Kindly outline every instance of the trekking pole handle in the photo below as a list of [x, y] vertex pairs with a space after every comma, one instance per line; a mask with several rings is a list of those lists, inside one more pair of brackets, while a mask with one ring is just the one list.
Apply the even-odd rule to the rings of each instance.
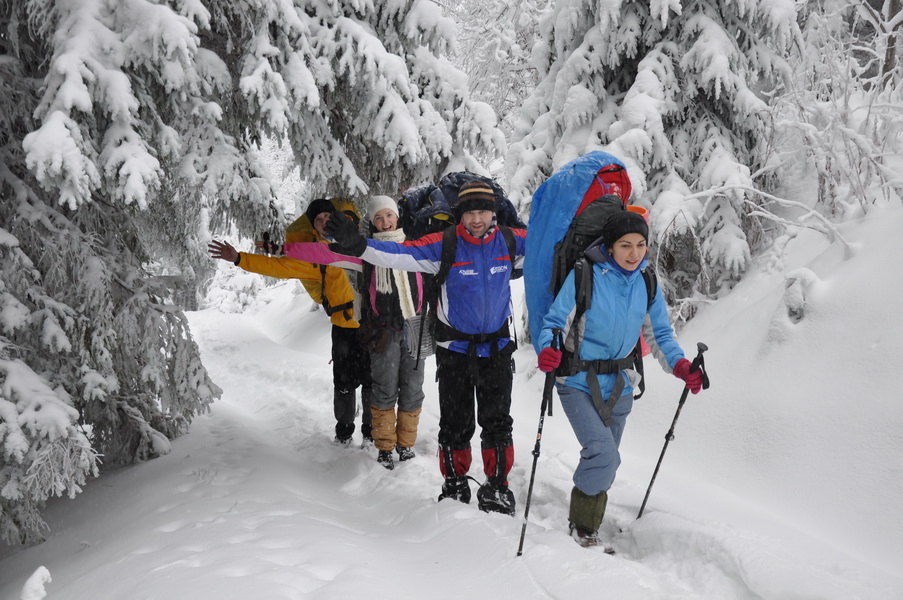
[[[544, 385], [542, 400], [542, 407], [544, 411], [547, 407], [549, 416], [552, 416], [552, 396], [555, 380], [555, 369], [547, 373]], [[551, 343], [551, 349], [558, 350], [561, 345], [560, 339], [561, 337], [561, 328], [555, 328], [551, 331], [553, 335]]]
[[703, 353], [707, 351], [708, 349], [707, 345], [701, 342], [697, 343], [698, 354], [694, 359], [691, 364], [690, 371], [692, 372], [698, 370], [703, 360]]
[[[680, 411], [688, 396], [689, 389], [685, 387], [678, 404], [677, 413], [672, 423], [671, 427], [664, 437], [669, 442], [674, 440], [674, 430]], [[703, 362], [703, 353], [708, 350], [707, 345], [701, 342], [697, 343], [698, 354], [692, 361], [689, 371], [692, 372], [699, 370], [701, 365]]]

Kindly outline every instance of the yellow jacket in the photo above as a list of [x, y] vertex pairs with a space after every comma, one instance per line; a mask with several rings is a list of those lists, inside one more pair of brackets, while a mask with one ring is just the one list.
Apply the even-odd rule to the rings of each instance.
[[323, 306], [333, 325], [345, 328], [358, 328], [359, 324], [354, 318], [354, 291], [344, 270], [338, 267], [320, 266], [286, 257], [273, 257], [241, 252], [238, 266], [247, 271], [281, 279], [299, 278], [312, 299]]

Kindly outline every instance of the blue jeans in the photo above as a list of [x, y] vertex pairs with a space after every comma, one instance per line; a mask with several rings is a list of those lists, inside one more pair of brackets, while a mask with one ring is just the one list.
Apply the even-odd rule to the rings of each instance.
[[582, 447], [579, 464], [573, 476], [574, 485], [582, 492], [591, 496], [610, 489], [621, 461], [618, 449], [627, 417], [632, 410], [633, 402], [632, 393], [623, 396], [618, 400], [612, 415], [613, 419], [610, 427], [606, 427], [594, 406], [590, 394], [578, 389], [558, 384], [557, 388], [560, 401], [575, 434]]

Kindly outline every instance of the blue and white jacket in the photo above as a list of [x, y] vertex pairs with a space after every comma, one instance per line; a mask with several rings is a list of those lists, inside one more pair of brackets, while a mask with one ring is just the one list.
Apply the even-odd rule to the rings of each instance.
[[[464, 334], [491, 334], [501, 329], [511, 314], [511, 300], [510, 281], [512, 268], [522, 268], [524, 260], [526, 229], [512, 229], [516, 244], [515, 264], [511, 265], [507, 243], [497, 227], [492, 227], [484, 236], [477, 238], [470, 235], [460, 223], [456, 228], [457, 242], [454, 261], [440, 292], [438, 318], [441, 322]], [[361, 257], [365, 262], [396, 269], [436, 274], [440, 270], [442, 251], [442, 233], [432, 233], [415, 240], [399, 243], [367, 239], [368, 247]], [[470, 345], [468, 341], [452, 340], [438, 344], [452, 351], [467, 353]], [[490, 343], [478, 343], [476, 349], [477, 356], [484, 357], [490, 356]], [[503, 349], [510, 341], [510, 337], [499, 337], [496, 348]]]
[[[591, 306], [585, 313], [582, 323], [573, 323], [576, 309], [574, 271], [569, 274], [545, 318], [539, 336], [539, 347], [544, 348], [551, 344], [553, 328], [560, 328], [567, 347], [572, 349], [570, 337], [572, 328], [578, 328], [573, 333], [581, 336], [579, 358], [586, 361], [620, 359], [629, 355], [637, 343], [641, 326], [646, 322], [645, 332], [651, 331], [654, 342], [649, 344], [653, 352], [666, 369], [671, 369], [685, 354], [674, 339], [665, 301], [660, 286], [656, 287], [655, 295], [647, 313], [648, 297], [641, 269], [649, 263], [645, 258], [638, 268], [631, 272], [623, 271], [608, 255], [608, 261], [593, 263], [593, 284]], [[622, 396], [632, 392], [631, 380], [624, 370], [619, 374], [599, 374], [598, 378], [603, 398], [609, 398], [617, 375], [626, 378]], [[587, 372], [579, 372], [573, 376], [557, 378], [558, 383], [590, 393], [586, 382]]]

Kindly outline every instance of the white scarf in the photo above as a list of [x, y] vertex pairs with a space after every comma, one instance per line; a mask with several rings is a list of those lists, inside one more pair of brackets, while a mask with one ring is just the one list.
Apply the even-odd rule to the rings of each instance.
[[[375, 265], [376, 288], [377, 292], [388, 294], [392, 292], [390, 273], [394, 280], [399, 293], [399, 304], [402, 314], [405, 319], [412, 317], [416, 314], [412, 299], [410, 284], [407, 272], [395, 269], [391, 269]], [[393, 231], [377, 232], [372, 237], [377, 240], [402, 243], [406, 237], [403, 229], [397, 229]]]

